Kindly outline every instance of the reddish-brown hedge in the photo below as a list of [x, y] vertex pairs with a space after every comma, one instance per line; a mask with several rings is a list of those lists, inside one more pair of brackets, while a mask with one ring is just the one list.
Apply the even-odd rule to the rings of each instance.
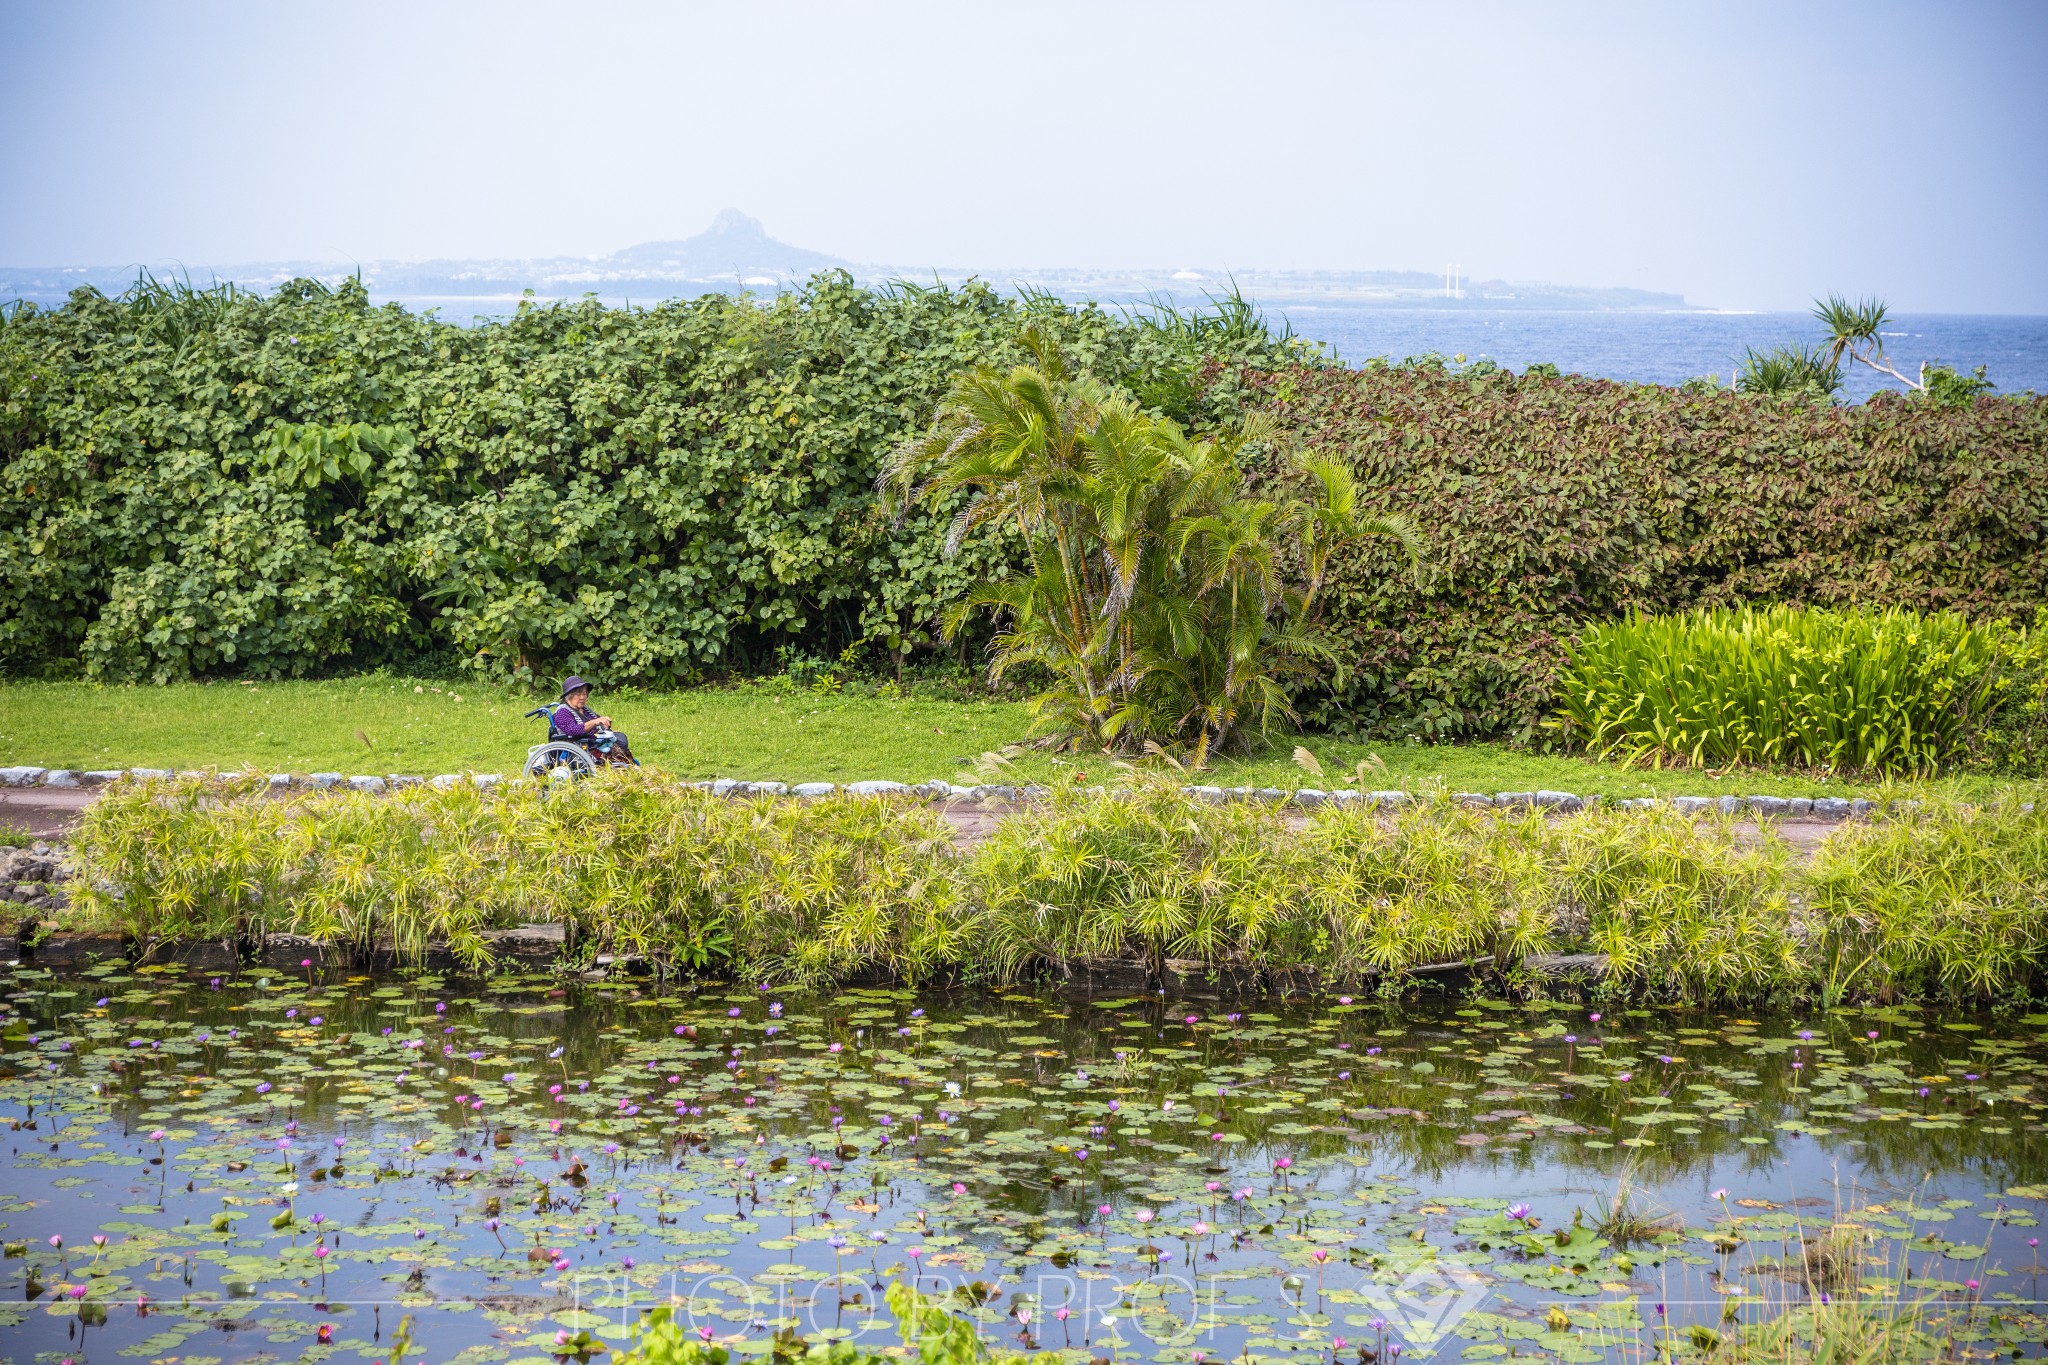
[[1344, 455], [1359, 476], [1362, 503], [1412, 515], [1432, 543], [1432, 574], [1420, 588], [1385, 548], [1369, 543], [1336, 567], [1326, 610], [1349, 670], [1341, 683], [1301, 699], [1305, 721], [1328, 728], [1465, 736], [1525, 732], [1546, 713], [1561, 641], [1590, 620], [1727, 602], [1882, 603], [2028, 621], [2048, 595], [2048, 399], [1986, 399], [1951, 409], [1889, 395], [1850, 407], [1501, 372], [1476, 378], [1420, 367], [1237, 374], [1248, 404], [1268, 409], [1305, 447]]

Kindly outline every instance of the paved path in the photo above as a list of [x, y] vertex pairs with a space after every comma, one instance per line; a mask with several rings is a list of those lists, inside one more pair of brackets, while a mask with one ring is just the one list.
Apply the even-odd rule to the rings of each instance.
[[95, 794], [89, 789], [36, 788], [0, 788], [0, 824], [27, 828], [32, 835], [43, 838], [68, 834], [76, 826], [83, 811]]

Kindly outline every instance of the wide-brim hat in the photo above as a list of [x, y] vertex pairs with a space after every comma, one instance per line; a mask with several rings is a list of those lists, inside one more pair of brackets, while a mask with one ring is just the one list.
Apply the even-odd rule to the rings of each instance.
[[576, 691], [589, 689], [592, 685], [588, 680], [576, 675], [571, 675], [562, 682], [561, 695], [564, 699]]

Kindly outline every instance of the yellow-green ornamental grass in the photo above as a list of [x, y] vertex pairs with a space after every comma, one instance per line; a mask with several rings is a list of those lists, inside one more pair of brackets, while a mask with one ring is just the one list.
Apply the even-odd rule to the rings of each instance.
[[1327, 808], [1305, 817], [1251, 804], [1206, 805], [1160, 783], [1112, 796], [1067, 793], [1000, 821], [985, 842], [963, 850], [936, 809], [904, 798], [724, 799], [641, 770], [563, 786], [411, 788], [383, 798], [343, 791], [270, 795], [255, 776], [123, 784], [90, 807], [78, 837], [77, 912], [116, 925], [144, 945], [300, 933], [339, 947], [417, 957], [436, 940], [476, 965], [490, 956], [482, 931], [528, 921], [569, 924], [584, 951], [640, 955], [667, 970], [810, 983], [876, 971], [915, 981], [946, 975], [1004, 982], [1093, 960], [1192, 961], [1208, 969], [1351, 990], [1397, 982], [1417, 968], [1468, 961], [1525, 985], [1528, 959], [1554, 953], [1603, 952], [1615, 967], [1608, 990], [1690, 1002], [1938, 996], [1977, 1000], [2032, 986], [2048, 926], [2048, 816], [2006, 799], [1979, 808], [1935, 803], [1840, 828], [1808, 864], [1769, 830], [1747, 837], [1731, 822], [1661, 810], [1599, 810], [1564, 818], [1466, 810], [1441, 797], [1397, 809]]

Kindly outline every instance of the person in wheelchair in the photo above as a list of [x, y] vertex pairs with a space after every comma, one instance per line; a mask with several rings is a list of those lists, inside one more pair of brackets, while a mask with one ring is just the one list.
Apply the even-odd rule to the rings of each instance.
[[612, 728], [610, 717], [596, 714], [588, 706], [591, 684], [579, 676], [571, 675], [562, 684], [561, 703], [550, 710], [550, 741], [565, 741], [583, 747], [599, 763], [639, 765], [630, 750], [625, 734]]

